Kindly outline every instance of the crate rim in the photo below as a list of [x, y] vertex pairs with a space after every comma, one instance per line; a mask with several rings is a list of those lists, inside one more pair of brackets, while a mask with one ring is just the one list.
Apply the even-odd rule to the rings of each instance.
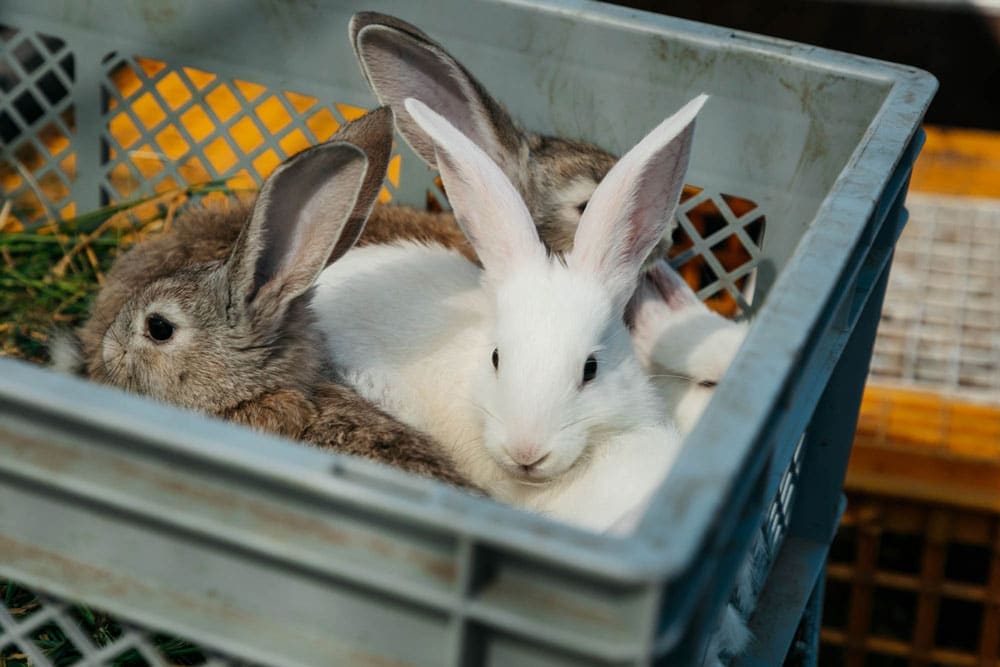
[[[794, 61], [800, 65], [888, 83], [889, 89], [863, 137], [819, 207], [752, 326], [748, 339], [709, 407], [721, 419], [700, 423], [686, 440], [684, 452], [634, 536], [624, 539], [596, 535], [489, 501], [473, 500], [474, 513], [460, 512], [452, 502], [457, 493], [437, 483], [416, 478], [363, 461], [357, 461], [287, 443], [139, 398], [8, 360], [0, 360], [0, 402], [13, 408], [23, 403], [26, 387], [53, 389], [80, 402], [74, 406], [41, 393], [36, 395], [54, 419], [91, 419], [105, 413], [119, 418], [156, 417], [163, 426], [163, 441], [137, 430], [142, 423], [107, 430], [109, 435], [129, 438], [135, 446], [156, 447], [190, 430], [192, 441], [168, 445], [209, 462], [251, 449], [261, 458], [243, 462], [248, 470], [329, 498], [343, 499], [342, 484], [323, 471], [339, 460], [344, 467], [427, 493], [428, 504], [415, 509], [410, 497], [382, 498], [383, 491], [365, 496], [383, 510], [431, 526], [591, 572], [606, 578], [629, 582], [669, 579], [688, 568], [730, 492], [736, 471], [746, 462], [790, 375], [791, 369], [843, 270], [850, 252], [832, 258], [829, 247], [854, 247], [862, 236], [882, 193], [915, 132], [938, 84], [932, 75], [919, 69], [792, 42], [599, 3], [594, 0], [485, 0], [486, 4], [526, 7], [536, 11], [618, 23], [631, 29], [691, 40], [721, 41], [725, 47]], [[19, 14], [42, 20], [49, 10], [69, 21], [80, 21], [81, 14], [117, 7], [108, 0], [98, 0], [82, 8], [68, 0], [4, 0], [5, 15], [15, 24]], [[701, 484], [684, 498], [672, 483], [680, 473], [698, 472], [690, 453], [716, 450], [723, 441], [728, 453], [711, 472], [712, 484]], [[301, 467], [277, 466], [263, 454], [276, 454], [316, 465], [305, 478]], [[204, 442], [208, 433], [240, 440], [240, 447]], [[108, 411], [108, 398], [132, 409]], [[801, 322], [794, 337], [789, 337], [788, 319]], [[803, 277], [810, 279], [809, 298], [803, 298]], [[749, 424], [734, 416], [749, 413], [755, 417]], [[671, 508], [684, 507], [686, 511], [674, 517]]]

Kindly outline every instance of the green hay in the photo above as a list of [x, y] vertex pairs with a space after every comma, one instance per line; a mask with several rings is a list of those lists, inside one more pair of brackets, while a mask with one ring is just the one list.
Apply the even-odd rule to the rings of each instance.
[[[72, 605], [58, 622], [64, 625], [72, 623], [99, 649], [114, 643], [123, 635], [123, 628], [111, 616], [92, 610], [87, 605]], [[82, 659], [82, 653], [67, 635], [64, 628], [54, 622], [48, 622], [29, 634], [31, 642], [55, 667], [74, 665]], [[147, 637], [147, 641], [170, 665], [199, 665], [206, 662], [206, 656], [199, 648], [185, 641], [164, 635], [155, 634]], [[0, 581], [0, 595], [3, 599], [7, 612], [17, 621], [24, 621], [44, 609], [46, 603], [36, 597], [34, 593], [10, 581]], [[22, 648], [14, 644], [4, 645], [0, 636], [0, 667], [36, 667]], [[136, 649], [128, 648], [106, 662], [113, 667], [141, 667], [149, 664]]]
[[[49, 361], [46, 347], [52, 329], [76, 327], [86, 319], [91, 299], [98, 289], [100, 276], [108, 271], [121, 250], [147, 235], [158, 231], [174, 211], [211, 193], [236, 194], [224, 181], [189, 186], [110, 206], [64, 221], [35, 223], [0, 234], [0, 354], [43, 363]], [[54, 270], [75, 247], [77, 249], [60, 274]], [[107, 224], [113, 216], [117, 216], [113, 224]]]

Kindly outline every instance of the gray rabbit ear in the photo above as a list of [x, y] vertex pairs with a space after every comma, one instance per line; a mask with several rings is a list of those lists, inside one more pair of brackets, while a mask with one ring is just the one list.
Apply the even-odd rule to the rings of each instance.
[[230, 300], [227, 317], [242, 317], [248, 309], [256, 319], [279, 319], [290, 302], [308, 290], [326, 265], [335, 245], [346, 229], [356, 208], [360, 191], [366, 176], [367, 160], [364, 153], [354, 145], [343, 142], [328, 142], [306, 150], [281, 164], [263, 185], [257, 200], [228, 260], [227, 275]]
[[352, 247], [360, 236], [381, 190], [386, 174], [391, 153], [393, 138], [393, 113], [390, 107], [380, 107], [355, 120], [343, 125], [330, 140], [348, 142], [361, 149], [368, 161], [366, 174], [354, 208], [347, 223], [327, 261], [328, 265], [337, 260]]
[[527, 139], [500, 104], [493, 99], [473, 76], [443, 48], [414, 26], [393, 17], [373, 12], [361, 12], [353, 16], [350, 25], [350, 40], [367, 81], [381, 103], [391, 106], [396, 116], [397, 129], [414, 151], [431, 167], [436, 167], [434, 144], [404, 108], [406, 98], [418, 99], [440, 114], [482, 149], [513, 179], [518, 175], [523, 152], [527, 152]]

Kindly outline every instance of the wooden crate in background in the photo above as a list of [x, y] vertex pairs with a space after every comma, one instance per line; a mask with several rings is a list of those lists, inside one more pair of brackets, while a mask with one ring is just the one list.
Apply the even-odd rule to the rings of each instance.
[[820, 665], [855, 667], [997, 667], [1000, 663], [1000, 291], [1000, 201], [910, 195], [911, 220], [898, 245], [846, 483], [848, 508], [829, 557]]

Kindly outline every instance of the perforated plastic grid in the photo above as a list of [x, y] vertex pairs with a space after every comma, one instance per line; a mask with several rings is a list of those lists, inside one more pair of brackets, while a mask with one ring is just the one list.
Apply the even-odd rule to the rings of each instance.
[[[104, 62], [107, 79], [102, 89], [106, 127], [104, 142], [106, 171], [103, 186], [106, 201], [119, 201], [150, 192], [159, 192], [187, 184], [232, 178], [245, 187], [257, 186], [284, 159], [312, 145], [329, 139], [343, 123], [365, 114], [365, 109], [343, 103], [327, 103], [316, 97], [290, 91], [275, 91], [255, 82], [224, 78], [209, 72], [140, 57], [127, 58], [112, 54]], [[399, 155], [392, 157], [387, 189], [383, 191], [383, 201], [391, 198], [389, 189], [398, 183]]]
[[20, 30], [0, 23], [0, 143], [5, 147], [0, 156], [0, 195], [12, 203], [12, 214], [23, 222], [35, 222], [45, 219], [71, 216], [75, 214], [70, 188], [76, 176], [76, 154], [72, 146], [75, 129], [74, 108], [70, 94], [75, 77], [75, 59], [64, 41], [54, 36]]
[[10, 582], [0, 582], [0, 595], [4, 603], [0, 607], [0, 663], [6, 667], [57, 667], [70, 666], [83, 667], [111, 665], [115, 667], [139, 667], [149, 665], [199, 665], [210, 667], [245, 665], [250, 663], [232, 661], [207, 653], [187, 642], [144, 630], [130, 624], [123, 624], [115, 619], [82, 605], [65, 602], [46, 596], [40, 596]]
[[911, 218], [898, 243], [871, 366], [872, 380], [923, 386], [965, 398], [1000, 404], [1000, 291], [1000, 201], [913, 195], [907, 200]]
[[804, 436], [798, 442], [795, 448], [790, 465], [783, 473], [776, 496], [771, 503], [764, 526], [764, 532], [766, 540], [767, 553], [772, 554], [777, 553], [785, 534], [793, 507], [802, 465]]
[[997, 665], [1000, 657], [1000, 530], [1000, 516], [993, 512], [972, 512], [965, 508], [905, 499], [894, 495], [853, 493], [829, 556], [820, 665], [928, 665], [954, 667]]
[[677, 211], [678, 226], [671, 251], [671, 263], [698, 291], [698, 295], [711, 307], [726, 316], [733, 317], [748, 312], [753, 298], [754, 270], [760, 260], [760, 251], [765, 229], [765, 216], [756, 203], [744, 198], [693, 187], [687, 185]]
[[[759, 528], [753, 536], [748, 553], [753, 560], [754, 581], [755, 587], [761, 586], [767, 578], [774, 563], [774, 559], [779, 552], [786, 536], [797, 493], [801, 471], [804, 444], [805, 440], [803, 435], [795, 446], [789, 466], [782, 472], [775, 496], [770, 500]], [[755, 595], [760, 591], [754, 590]]]
[[[342, 123], [364, 114], [363, 108], [290, 91], [277, 91], [255, 82], [226, 78], [195, 68], [113, 53], [104, 58], [105, 81], [102, 86], [104, 113], [102, 200], [108, 204], [185, 185], [224, 180], [235, 187], [257, 186], [283, 159], [332, 135]], [[15, 202], [14, 218], [23, 222], [71, 217], [76, 213], [68, 186], [75, 176], [75, 155], [71, 149], [73, 108], [68, 91], [73, 77], [73, 55], [55, 38], [2, 27], [0, 82], [6, 97], [0, 103], [0, 131], [6, 143], [18, 143], [0, 162], [0, 195]], [[763, 212], [749, 199], [688, 186], [681, 200], [671, 260], [711, 307], [731, 317], [746, 313], [752, 299], [754, 266], [758, 263], [765, 222]], [[399, 182], [401, 155], [393, 155], [382, 200], [390, 200]], [[432, 175], [428, 174], [428, 188], [433, 190]]]

